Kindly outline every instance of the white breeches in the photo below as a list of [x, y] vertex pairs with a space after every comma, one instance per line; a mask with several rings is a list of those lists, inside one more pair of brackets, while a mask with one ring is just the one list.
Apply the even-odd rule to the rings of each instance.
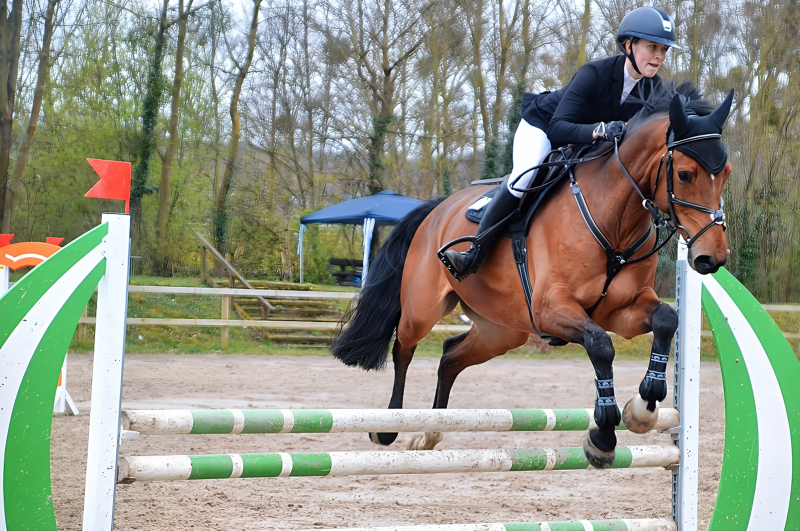
[[[551, 150], [551, 144], [545, 132], [540, 129], [529, 124], [523, 118], [520, 122], [513, 139], [513, 168], [507, 184], [510, 193], [516, 197], [522, 197], [523, 193], [511, 189], [512, 183], [516, 177], [526, 170], [540, 164]], [[528, 172], [515, 183], [514, 187], [518, 189], [527, 188], [531, 181], [535, 172]]]

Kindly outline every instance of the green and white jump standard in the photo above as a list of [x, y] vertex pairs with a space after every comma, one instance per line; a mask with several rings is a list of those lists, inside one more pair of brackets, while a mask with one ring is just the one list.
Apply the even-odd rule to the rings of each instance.
[[130, 218], [126, 215], [104, 214], [101, 225], [77, 239], [37, 266], [0, 297], [0, 369], [0, 478], [0, 531], [14, 530], [56, 531], [50, 472], [50, 441], [53, 407], [59, 374], [79, 319], [92, 293], [98, 288], [97, 316], [89, 446], [84, 517], [84, 529], [112, 529], [116, 477], [116, 462], [118, 453], [119, 415], [127, 301]]
[[[426, 432], [583, 431], [596, 427], [592, 409], [412, 409], [372, 410], [368, 409], [270, 410], [123, 410], [122, 415], [122, 429], [146, 435], [208, 434], [387, 432]], [[677, 410], [672, 408], [659, 409], [659, 418], [654, 430], [663, 431], [678, 427], [681, 422]], [[621, 424], [616, 429], [624, 430], [625, 426]]]

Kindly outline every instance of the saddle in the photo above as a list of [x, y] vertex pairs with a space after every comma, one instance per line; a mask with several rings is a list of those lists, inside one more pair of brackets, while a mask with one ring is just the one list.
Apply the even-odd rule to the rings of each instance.
[[[540, 165], [530, 170], [535, 172], [529, 188], [523, 189], [526, 193], [517, 213], [503, 228], [502, 236], [511, 239], [514, 258], [525, 295], [531, 323], [536, 334], [553, 346], [560, 346], [568, 344], [563, 339], [543, 333], [537, 328], [533, 320], [531, 307], [532, 291], [527, 263], [527, 235], [536, 212], [540, 206], [556, 187], [568, 175], [570, 168], [582, 160], [580, 156], [593, 146], [571, 145], [551, 152]], [[468, 208], [465, 217], [475, 223], [479, 223], [485, 211], [485, 207], [497, 191], [497, 186], [484, 194]], [[505, 186], [504, 181], [500, 186]]]
[[[552, 151], [541, 164], [529, 170], [536, 172], [530, 188], [519, 190], [526, 192], [526, 196], [516, 213], [510, 217], [504, 228], [500, 222], [475, 238], [483, 241], [502, 229], [502, 235], [511, 239], [513, 255], [521, 281], [533, 330], [544, 340], [555, 347], [567, 344], [563, 339], [543, 333], [537, 328], [532, 315], [532, 291], [527, 264], [527, 234], [537, 209], [565, 177], [569, 178], [574, 199], [585, 223], [607, 255], [606, 280], [600, 297], [594, 305], [585, 311], [590, 317], [605, 297], [611, 283], [623, 266], [640, 262], [648, 258], [664, 246], [675, 232], [673, 228], [665, 240], [659, 244], [659, 231], [666, 223], [651, 203], [652, 211], [648, 206], [648, 201], [644, 200], [643, 205], [650, 210], [653, 218], [646, 231], [627, 249], [618, 252], [602, 232], [590, 213], [581, 189], [575, 179], [573, 171], [576, 164], [598, 159], [615, 150], [618, 163], [636, 191], [640, 192], [619, 159], [617, 142], [611, 148], [593, 156], [584, 156], [593, 146], [569, 146]], [[483, 214], [483, 210], [498, 189], [494, 188], [482, 196], [467, 210], [466, 216], [469, 221], [479, 222]], [[651, 237], [655, 226], [656, 239], [652, 250], [642, 257], [631, 259]], [[460, 242], [455, 240], [447, 246]]]
[[[588, 146], [579, 146], [571, 145], [558, 150], [552, 150], [540, 165], [530, 170], [534, 172], [534, 176], [528, 189], [524, 189], [526, 193], [515, 217], [510, 220], [504, 228], [503, 237], [512, 238], [513, 233], [522, 231], [526, 236], [534, 214], [542, 202], [553, 188], [567, 175], [570, 163], [574, 164], [573, 159], [574, 154], [583, 152]], [[495, 187], [483, 194], [467, 210], [465, 218], [475, 223], [479, 223], [485, 211], [485, 207], [491, 200], [499, 187]], [[479, 184], [486, 181], [476, 181], [472, 184]]]

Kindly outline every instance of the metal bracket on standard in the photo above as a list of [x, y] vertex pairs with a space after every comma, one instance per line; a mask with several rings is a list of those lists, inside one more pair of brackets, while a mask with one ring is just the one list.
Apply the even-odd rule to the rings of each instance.
[[123, 427], [120, 432], [120, 440], [131, 440], [138, 439], [140, 434], [140, 432], [136, 431], [125, 430]]
[[658, 433], [667, 434], [672, 436], [673, 440], [677, 440], [677, 435], [679, 435], [682, 429], [682, 426], [678, 426], [659, 431]]
[[[679, 440], [683, 427], [679, 425], [679, 426], [674, 427], [659, 431], [658, 433], [666, 434], [670, 435], [673, 441]], [[676, 472], [681, 464], [673, 464], [665, 467], [664, 468], [671, 471]]]

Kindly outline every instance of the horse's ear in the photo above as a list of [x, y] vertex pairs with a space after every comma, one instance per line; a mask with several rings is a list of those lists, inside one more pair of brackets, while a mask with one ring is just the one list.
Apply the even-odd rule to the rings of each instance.
[[670, 104], [669, 115], [670, 120], [673, 131], [675, 132], [676, 138], [679, 138], [682, 133], [685, 132], [689, 125], [688, 120], [683, 107], [680, 94], [675, 94]]
[[717, 126], [720, 132], [730, 112], [733, 99], [734, 91], [732, 88], [723, 103], [709, 115], [709, 119]]

